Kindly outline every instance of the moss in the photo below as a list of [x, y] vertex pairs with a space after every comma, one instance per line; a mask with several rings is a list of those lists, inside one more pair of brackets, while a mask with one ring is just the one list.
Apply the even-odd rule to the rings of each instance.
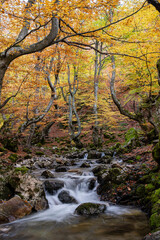
[[4, 139], [3, 140], [3, 144], [5, 148], [13, 152], [17, 152], [18, 148], [18, 140], [14, 138], [6, 138]]
[[0, 147], [0, 152], [2, 152], [6, 153], [7, 151], [7, 149], [3, 147]]
[[141, 198], [145, 197], [145, 186], [142, 184], [141, 184], [137, 187], [136, 192], [136, 194]]
[[10, 154], [10, 156], [8, 157], [14, 164], [18, 159], [18, 158], [17, 154]]
[[157, 143], [152, 152], [153, 159], [160, 165], [160, 143]]
[[19, 167], [15, 168], [15, 172], [21, 172], [23, 174], [27, 173], [29, 170], [27, 167], [23, 166], [21, 167]]
[[100, 213], [102, 213], [106, 210], [106, 206], [103, 204], [99, 204], [93, 203], [87, 202], [89, 203], [84, 203], [77, 207], [75, 211], [77, 214], [84, 215], [96, 215]]
[[36, 144], [36, 146], [41, 147], [42, 147], [42, 142], [41, 144], [40, 142]]
[[121, 174], [121, 172], [119, 168], [111, 168], [113, 169], [109, 169], [109, 173], [114, 177], [116, 177]]
[[141, 158], [140, 154], [139, 156], [138, 154], [136, 157], [136, 160], [140, 160]]
[[24, 159], [31, 159], [33, 157], [29, 154], [28, 154], [24, 156]]
[[157, 213], [155, 213], [151, 215], [150, 220], [150, 224], [152, 229], [155, 229], [160, 227], [160, 215]]
[[152, 204], [156, 203], [160, 198], [160, 188], [156, 190], [154, 190], [156, 191], [152, 194], [151, 199]]
[[29, 154], [33, 152], [28, 148], [24, 148], [23, 151]]
[[125, 142], [127, 143], [131, 141], [133, 139], [138, 139], [138, 134], [136, 129], [134, 128], [130, 128], [125, 135]]
[[41, 156], [45, 155], [44, 154], [44, 152], [38, 151], [37, 150], [36, 155]]
[[148, 193], [153, 192], [155, 190], [155, 186], [154, 185], [150, 183], [150, 184], [145, 185], [145, 192]]
[[160, 214], [160, 199], [153, 205], [152, 210], [152, 214], [156, 213]]

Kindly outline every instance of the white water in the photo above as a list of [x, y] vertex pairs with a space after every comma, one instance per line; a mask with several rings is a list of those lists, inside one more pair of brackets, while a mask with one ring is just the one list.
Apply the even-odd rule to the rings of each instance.
[[[89, 190], [89, 186], [90, 180], [94, 178], [93, 173], [88, 171], [92, 169], [88, 169], [80, 175], [80, 173], [69, 172], [61, 173], [53, 173], [58, 177], [54, 181], [64, 181], [64, 187], [58, 191], [55, 195], [51, 195], [46, 192], [46, 196], [49, 204], [49, 209], [32, 215], [9, 224], [3, 225], [0, 229], [0, 239], [5, 240], [74, 240], [97, 240], [95, 239], [104, 240], [141, 240], [143, 235], [142, 228], [146, 228], [147, 225], [145, 217], [139, 210], [130, 208], [113, 205], [110, 205], [106, 202], [101, 202], [96, 192], [97, 184], [98, 186], [97, 180], [93, 190]], [[96, 218], [83, 218], [74, 214], [75, 210], [80, 204], [85, 202], [102, 203], [107, 205], [106, 213]], [[58, 195], [62, 190], [67, 190], [71, 196], [75, 198], [78, 204], [64, 204], [58, 199]]]

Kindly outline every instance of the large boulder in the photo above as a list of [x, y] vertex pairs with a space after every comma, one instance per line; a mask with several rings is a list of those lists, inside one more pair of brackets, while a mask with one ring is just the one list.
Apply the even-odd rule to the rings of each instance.
[[11, 175], [8, 179], [8, 185], [12, 191], [16, 194], [20, 196], [25, 200], [26, 200], [31, 204], [32, 208], [36, 211], [43, 210], [48, 208], [48, 202], [46, 198], [45, 197], [45, 193], [44, 191], [42, 182], [28, 173], [23, 174], [21, 171], [12, 173]]
[[105, 204], [101, 204], [93, 203], [87, 202], [89, 203], [84, 203], [78, 206], [75, 211], [75, 214], [86, 216], [91, 216], [98, 215], [105, 212], [106, 208], [106, 205]]
[[23, 217], [31, 213], [32, 209], [32, 207], [27, 201], [23, 200], [18, 196], [15, 196], [9, 200], [0, 204], [0, 224], [5, 223], [7, 223]]
[[58, 196], [59, 200], [63, 203], [67, 203], [67, 204], [71, 203], [75, 203], [76, 205], [77, 201], [74, 197], [70, 196], [69, 191], [66, 191], [64, 190], [60, 192]]
[[56, 194], [58, 190], [64, 187], [64, 182], [60, 181], [48, 181], [48, 180], [44, 182], [44, 184], [46, 191], [52, 195]]

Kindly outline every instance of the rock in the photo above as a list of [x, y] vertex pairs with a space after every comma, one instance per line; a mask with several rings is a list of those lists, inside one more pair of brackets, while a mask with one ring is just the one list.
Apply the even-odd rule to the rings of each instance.
[[9, 201], [1, 203], [0, 206], [0, 224], [5, 223], [11, 222], [15, 220], [23, 217], [31, 213], [32, 209], [32, 206], [26, 201], [22, 200], [19, 196], [12, 197]]
[[60, 192], [58, 196], [59, 200], [63, 203], [68, 203], [66, 204], [71, 203], [75, 203], [76, 205], [77, 201], [74, 197], [73, 197], [69, 195], [69, 191], [66, 191], [64, 190]]
[[96, 175], [100, 172], [105, 169], [105, 167], [101, 165], [100, 166], [96, 166], [96, 167], [92, 169], [92, 171], [94, 174], [95, 175]]
[[75, 214], [86, 216], [91, 216], [98, 215], [105, 212], [106, 208], [106, 206], [107, 205], [103, 204], [89, 203], [91, 202], [87, 203], [84, 203], [78, 206], [75, 211]]
[[97, 160], [96, 159], [96, 163], [105, 164], [110, 164], [112, 162], [113, 158], [110, 156], [106, 156], [101, 158]]
[[88, 186], [89, 191], [90, 190], [93, 190], [95, 186], [96, 180], [97, 179], [93, 178], [91, 179], [90, 180]]
[[44, 184], [46, 191], [52, 195], [56, 194], [57, 190], [58, 190], [64, 187], [64, 183], [62, 181], [58, 181], [52, 182], [47, 180], [47, 181], [44, 182]]
[[90, 166], [90, 164], [85, 162], [83, 163], [82, 163], [80, 167], [83, 168], [89, 168]]
[[160, 140], [155, 146], [152, 152], [153, 159], [158, 163], [159, 166], [160, 164]]
[[56, 172], [66, 172], [70, 169], [68, 167], [62, 166], [57, 166], [55, 169]]
[[53, 173], [51, 171], [47, 170], [46, 170], [42, 172], [41, 176], [47, 178], [54, 178], [55, 177]]
[[78, 159], [76, 158], [81, 159], [83, 159], [85, 155], [87, 152], [86, 148], [84, 151], [83, 149], [83, 151], [79, 153], [78, 151], [74, 152], [71, 153], [67, 155], [67, 158], [72, 159]]
[[67, 171], [70, 172], [83, 173], [79, 170], [81, 169], [76, 168], [78, 169], [71, 169]]
[[12, 173], [8, 180], [8, 185], [12, 191], [18, 195], [23, 197], [23, 199], [28, 201], [31, 205], [34, 210], [36, 211], [43, 210], [48, 208], [48, 202], [46, 198], [45, 197], [45, 193], [42, 184], [42, 182], [31, 175], [27, 173], [25, 174], [23, 174], [20, 172], [16, 173]]
[[160, 231], [159, 231], [149, 234], [142, 239], [144, 240], [160, 240]]
[[88, 159], [100, 159], [102, 156], [102, 152], [97, 152], [96, 150], [92, 150], [90, 151], [89, 151], [88, 155]]

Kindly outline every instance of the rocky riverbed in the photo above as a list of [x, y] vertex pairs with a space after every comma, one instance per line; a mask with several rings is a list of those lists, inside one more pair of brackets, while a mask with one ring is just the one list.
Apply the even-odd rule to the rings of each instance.
[[[0, 187], [1, 191], [0, 218], [1, 223], [10, 222], [23, 217], [31, 213], [41, 211], [47, 209], [51, 204], [46, 196], [51, 195], [56, 195], [57, 199], [54, 201], [59, 201], [64, 204], [78, 205], [74, 210], [75, 214], [81, 214], [87, 216], [100, 214], [105, 212], [109, 201], [112, 207], [115, 204], [137, 206], [141, 206], [150, 216], [152, 209], [149, 199], [144, 201], [145, 197], [144, 194], [149, 187], [145, 182], [150, 180], [146, 178], [147, 171], [149, 176], [153, 175], [149, 169], [142, 172], [142, 167], [138, 161], [133, 164], [131, 163], [131, 159], [114, 156], [113, 152], [109, 150], [104, 151], [106, 152], [90, 151], [85, 150], [81, 152], [75, 152], [61, 156], [54, 155], [51, 157], [36, 157], [24, 160], [14, 165], [12, 170], [7, 171], [3, 168], [3, 174], [1, 174], [1, 182]], [[88, 177], [89, 181], [84, 183], [87, 187], [86, 192], [97, 192], [99, 195], [102, 202], [94, 203], [94, 198], [89, 205], [83, 205], [86, 202], [77, 199], [77, 195], [65, 188], [64, 181], [59, 176], [69, 174], [72, 176], [72, 182], [78, 175], [78, 180], [85, 172], [92, 172], [92, 175]], [[19, 216], [14, 210], [16, 205], [20, 205], [22, 211], [19, 210]], [[157, 235], [155, 233], [153, 235], [149, 235], [144, 239], [156, 239]], [[12, 203], [13, 208], [9, 213], [8, 209], [4, 205]], [[155, 170], [154, 176], [158, 175], [158, 170]], [[145, 190], [139, 188], [145, 185]], [[82, 202], [82, 206], [80, 209], [80, 204]], [[150, 231], [148, 227], [148, 232]]]

